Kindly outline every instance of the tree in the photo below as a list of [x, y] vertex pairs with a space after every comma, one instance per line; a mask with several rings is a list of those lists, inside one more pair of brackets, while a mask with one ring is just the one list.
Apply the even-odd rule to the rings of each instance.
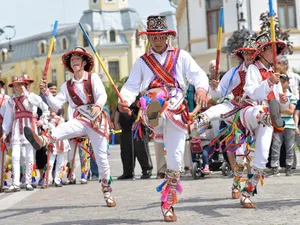
[[256, 33], [255, 33], [244, 28], [242, 30], [238, 30], [233, 32], [232, 36], [228, 39], [227, 44], [227, 46], [223, 47], [222, 50], [223, 53], [229, 53], [227, 54], [233, 53], [233, 51], [239, 48], [243, 47], [243, 45], [247, 38], [251, 36], [256, 37]]
[[[118, 102], [118, 98], [116, 93], [114, 89], [110, 83], [108, 81], [104, 83], [104, 85], [106, 90], [107, 96], [107, 100], [106, 105], [110, 112], [111, 114], [111, 118], [113, 122], [114, 115], [117, 107]], [[119, 91], [124, 84], [127, 78], [127, 76], [119, 81], [114, 81], [117, 88], [118, 88]]]
[[[285, 54], [293, 54], [293, 42], [290, 41], [289, 38], [290, 37], [289, 32], [291, 30], [282, 30], [279, 25], [279, 21], [277, 16], [276, 18], [276, 12], [275, 15], [275, 27], [276, 39], [283, 41], [287, 44], [287, 47], [285, 51]], [[259, 19], [261, 22], [260, 31], [261, 29], [260, 34], [266, 32], [270, 32], [270, 20], [269, 13], [268, 11], [266, 12], [261, 14]]]

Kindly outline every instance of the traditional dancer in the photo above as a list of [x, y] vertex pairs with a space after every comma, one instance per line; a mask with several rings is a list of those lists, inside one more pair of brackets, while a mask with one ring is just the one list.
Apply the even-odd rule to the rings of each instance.
[[[9, 97], [8, 95], [5, 95], [5, 91], [4, 89], [5, 83], [1, 78], [0, 81], [0, 135], [2, 138], [3, 133], [2, 124], [3, 126], [3, 121], [5, 113], [6, 106], [8, 101]], [[1, 182], [3, 182], [0, 186], [2, 189], [7, 187], [8, 186], [4, 185], [4, 178], [6, 165], [5, 164], [5, 160], [7, 152], [7, 151], [6, 147], [2, 149], [2, 146], [6, 146], [6, 145], [2, 143], [7, 141], [5, 139], [1, 138], [0, 140], [0, 174]], [[1, 193], [3, 191], [1, 190], [0, 190]]]
[[[33, 149], [24, 136], [23, 130], [25, 126], [30, 126], [33, 132], [37, 132], [37, 127], [47, 123], [47, 117], [49, 114], [48, 107], [37, 94], [31, 93], [26, 90], [27, 82], [22, 76], [13, 78], [13, 82], [8, 85], [10, 87], [14, 89], [14, 95], [10, 98], [6, 107], [4, 118], [3, 127], [3, 132], [2, 139], [8, 136], [11, 131], [12, 135], [11, 137], [12, 153], [13, 177], [13, 184], [5, 192], [14, 192], [20, 190], [20, 155], [22, 146], [26, 147], [25, 148], [26, 154], [26, 165], [25, 174], [26, 190], [32, 191], [33, 189], [31, 184], [32, 180], [32, 173], [34, 161], [33, 154]], [[38, 106], [43, 112], [43, 114], [39, 121], [37, 121], [37, 110]]]
[[[70, 147], [69, 143], [67, 139], [59, 141], [57, 141], [53, 146], [51, 149], [49, 162], [49, 166], [48, 170], [45, 175], [49, 178], [44, 180], [48, 180], [48, 185], [51, 183], [52, 179], [49, 179], [51, 176], [53, 168], [54, 162], [56, 160], [55, 172], [54, 183], [55, 187], [62, 187], [62, 174], [64, 170], [64, 157], [65, 153], [69, 151]], [[57, 111], [55, 110], [50, 109], [50, 115], [48, 121], [48, 123], [45, 127], [44, 125], [43, 128], [46, 132], [51, 133], [54, 129], [56, 127], [60, 124], [64, 123], [64, 119], [60, 116], [57, 115]], [[43, 184], [42, 189], [45, 185], [47, 184]]]
[[[250, 200], [250, 196], [255, 195], [257, 185], [260, 179], [263, 179], [263, 171], [266, 165], [268, 159], [270, 146], [273, 132], [282, 132], [284, 128], [284, 123], [279, 112], [288, 108], [290, 104], [288, 97], [282, 93], [282, 87], [280, 82], [280, 73], [274, 72], [272, 67], [273, 61], [272, 43], [267, 32], [256, 37], [256, 51], [252, 57], [255, 61], [254, 65], [249, 66], [246, 76], [246, 82], [244, 88], [244, 95], [245, 101], [252, 104], [252, 106], [248, 106], [241, 110], [240, 117], [240, 121], [243, 126], [251, 135], [255, 137], [255, 151], [251, 174], [248, 174], [248, 178], [245, 187], [242, 191], [241, 202], [242, 206], [246, 208], [254, 208], [257, 206]], [[286, 44], [281, 41], [276, 41], [276, 54], [278, 55], [286, 48]]]
[[187, 80], [196, 87], [196, 102], [204, 107], [207, 103], [206, 93], [208, 89], [208, 79], [206, 74], [197, 64], [187, 52], [173, 47], [166, 42], [177, 35], [174, 30], [168, 30], [166, 16], [149, 16], [147, 22], [147, 31], [138, 33], [147, 37], [151, 44], [151, 48], [141, 57], [135, 63], [127, 81], [121, 89], [121, 95], [126, 102], [119, 102], [118, 107], [121, 112], [129, 112], [129, 106], [134, 102], [140, 91], [147, 93], [140, 98], [142, 114], [141, 118], [148, 127], [154, 131], [154, 140], [165, 144], [167, 155], [167, 167], [165, 181], [156, 189], [162, 193], [161, 204], [162, 213], [165, 221], [170, 222], [176, 221], [177, 218], [173, 206], [177, 201], [176, 190], [181, 193], [182, 187], [179, 180], [187, 130], [188, 112], [188, 108], [184, 102], [185, 94], [187, 87], [185, 80]]
[[94, 65], [94, 58], [81, 47], [77, 47], [62, 56], [64, 67], [74, 74], [73, 78], [63, 84], [59, 93], [54, 98], [47, 87], [47, 80], [41, 80], [40, 84], [41, 92], [45, 95], [50, 108], [57, 110], [61, 108], [64, 103], [69, 102], [70, 106], [75, 110], [74, 118], [65, 123], [59, 125], [53, 129], [52, 134], [49, 134], [41, 136], [36, 135], [31, 129], [27, 128], [24, 129], [27, 140], [37, 149], [48, 144], [65, 139], [70, 139], [75, 137], [86, 136], [90, 138], [94, 151], [101, 178], [102, 189], [107, 206], [112, 207], [116, 206], [116, 202], [111, 195], [111, 184], [110, 169], [107, 157], [107, 143], [109, 135], [108, 122], [108, 118], [103, 108], [107, 99], [107, 97], [104, 86], [98, 74], [94, 73], [91, 73]]
[[[228, 94], [232, 93], [234, 97], [231, 101], [226, 101], [220, 104], [211, 107], [207, 110], [199, 115], [198, 119], [196, 121], [194, 129], [196, 128], [199, 129], [207, 127], [211, 121], [216, 120], [224, 119], [228, 124], [232, 124], [237, 112], [242, 109], [246, 105], [241, 100], [244, 93], [243, 89], [245, 84], [245, 79], [248, 68], [253, 62], [252, 56], [256, 50], [253, 45], [256, 40], [250, 37], [245, 42], [242, 48], [237, 49], [234, 53], [234, 56], [240, 60], [241, 60], [241, 64], [239, 66], [232, 68], [224, 75], [220, 81], [220, 83], [216, 80], [212, 80], [210, 84], [209, 94], [210, 94], [212, 98], [216, 100], [221, 98], [225, 98]], [[232, 190], [232, 198], [236, 199], [240, 198], [241, 194], [240, 189], [240, 179], [243, 174], [246, 162], [246, 142], [239, 147], [234, 150], [231, 149], [230, 154], [236, 152], [236, 162]]]

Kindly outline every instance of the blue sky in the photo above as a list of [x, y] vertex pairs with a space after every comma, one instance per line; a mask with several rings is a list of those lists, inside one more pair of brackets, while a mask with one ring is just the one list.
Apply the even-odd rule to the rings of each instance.
[[[16, 31], [16, 36], [14, 40], [37, 34], [41, 32], [51, 31], [51, 25], [56, 19], [61, 23], [71, 23], [78, 22], [81, 16], [83, 11], [88, 9], [88, 0], [10, 0], [12, 1], [5, 0], [0, 0], [1, 11], [0, 12], [0, 29], [7, 25], [15, 25]], [[155, 14], [166, 11], [175, 10], [170, 5], [168, 0], [129, 0], [129, 7], [135, 8], [142, 18], [147, 18], [148, 15]], [[6, 41], [3, 34], [0, 38], [0, 42]], [[7, 32], [13, 31], [8, 29]]]

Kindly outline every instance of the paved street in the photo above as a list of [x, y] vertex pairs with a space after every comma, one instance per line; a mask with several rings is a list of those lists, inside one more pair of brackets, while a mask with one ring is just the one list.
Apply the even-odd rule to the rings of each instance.
[[[47, 225], [58, 224], [68, 225], [79, 224], [160, 224], [164, 224], [159, 205], [160, 194], [155, 192], [155, 188], [160, 182], [154, 178], [150, 180], [118, 181], [113, 182], [113, 195], [117, 202], [117, 208], [107, 208], [103, 199], [99, 182], [92, 181], [85, 185], [80, 184], [58, 188], [52, 187], [44, 190], [38, 189], [32, 192], [24, 191], [11, 194], [0, 194], [0, 225], [31, 224], [43, 224]], [[210, 176], [200, 180], [193, 180], [189, 175], [183, 179], [184, 192], [179, 197], [179, 202], [175, 207], [178, 217], [178, 224], [203, 224], [207, 225], [220, 224], [300, 224], [300, 174], [298, 169], [292, 177], [287, 177], [282, 173], [280, 177], [266, 178], [264, 187], [258, 186], [258, 194], [254, 199], [259, 204], [256, 210], [242, 209], [238, 201], [230, 199], [230, 190], [231, 180], [222, 176], [220, 172], [215, 172]], [[114, 179], [122, 173], [122, 166], [119, 155], [119, 146], [115, 146], [111, 148], [110, 162], [112, 175]], [[155, 162], [153, 144], [151, 142], [151, 153], [154, 164]], [[136, 173], [138, 178], [141, 174], [141, 167], [137, 166]], [[77, 170], [78, 178], [81, 171]]]

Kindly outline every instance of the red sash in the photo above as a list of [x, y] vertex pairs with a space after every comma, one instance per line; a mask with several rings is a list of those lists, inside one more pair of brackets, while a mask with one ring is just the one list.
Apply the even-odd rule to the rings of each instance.
[[243, 70], [239, 70], [238, 72], [240, 79], [240, 83], [237, 87], [232, 90], [232, 92], [234, 96], [235, 97], [239, 97], [243, 95], [244, 91], [245, 82], [246, 72]]
[[155, 77], [153, 81], [151, 83], [149, 87], [150, 89], [153, 88], [162, 87], [164, 86], [175, 87], [175, 79], [174, 77], [175, 75], [173, 70], [177, 63], [178, 57], [179, 57], [180, 49], [176, 48], [173, 49], [175, 50], [169, 50], [167, 54], [166, 59], [163, 65], [160, 64], [153, 54], [147, 55], [147, 53], [146, 53], [141, 57], [146, 64], [153, 73]]
[[[24, 130], [23, 123], [23, 118], [27, 118], [30, 119], [31, 124], [31, 128], [34, 129], [35, 124], [36, 120], [32, 112], [26, 110], [26, 109], [23, 104], [24, 99], [25, 101], [25, 96], [21, 96], [13, 99], [15, 103], [15, 121], [18, 120], [19, 122], [19, 130], [20, 134], [23, 134], [23, 128]], [[30, 124], [26, 124], [27, 126]]]
[[[259, 70], [263, 80], [265, 80], [269, 78], [271, 74], [271, 71], [267, 71], [266, 69], [262, 68], [259, 69]], [[275, 95], [273, 90], [269, 92], [267, 96], [267, 100], [270, 101], [273, 99], [275, 99]]]
[[[85, 79], [83, 80], [84, 84], [84, 91], [86, 96], [87, 102], [86, 104], [94, 104], [94, 100], [92, 88], [92, 80], [91, 82], [92, 73], [90, 73], [88, 74], [88, 78], [86, 81]], [[76, 94], [74, 83], [71, 82], [71, 78], [68, 82], [67, 80], [67, 89], [70, 96], [75, 105], [79, 106], [84, 105], [84, 103], [80, 97]]]

